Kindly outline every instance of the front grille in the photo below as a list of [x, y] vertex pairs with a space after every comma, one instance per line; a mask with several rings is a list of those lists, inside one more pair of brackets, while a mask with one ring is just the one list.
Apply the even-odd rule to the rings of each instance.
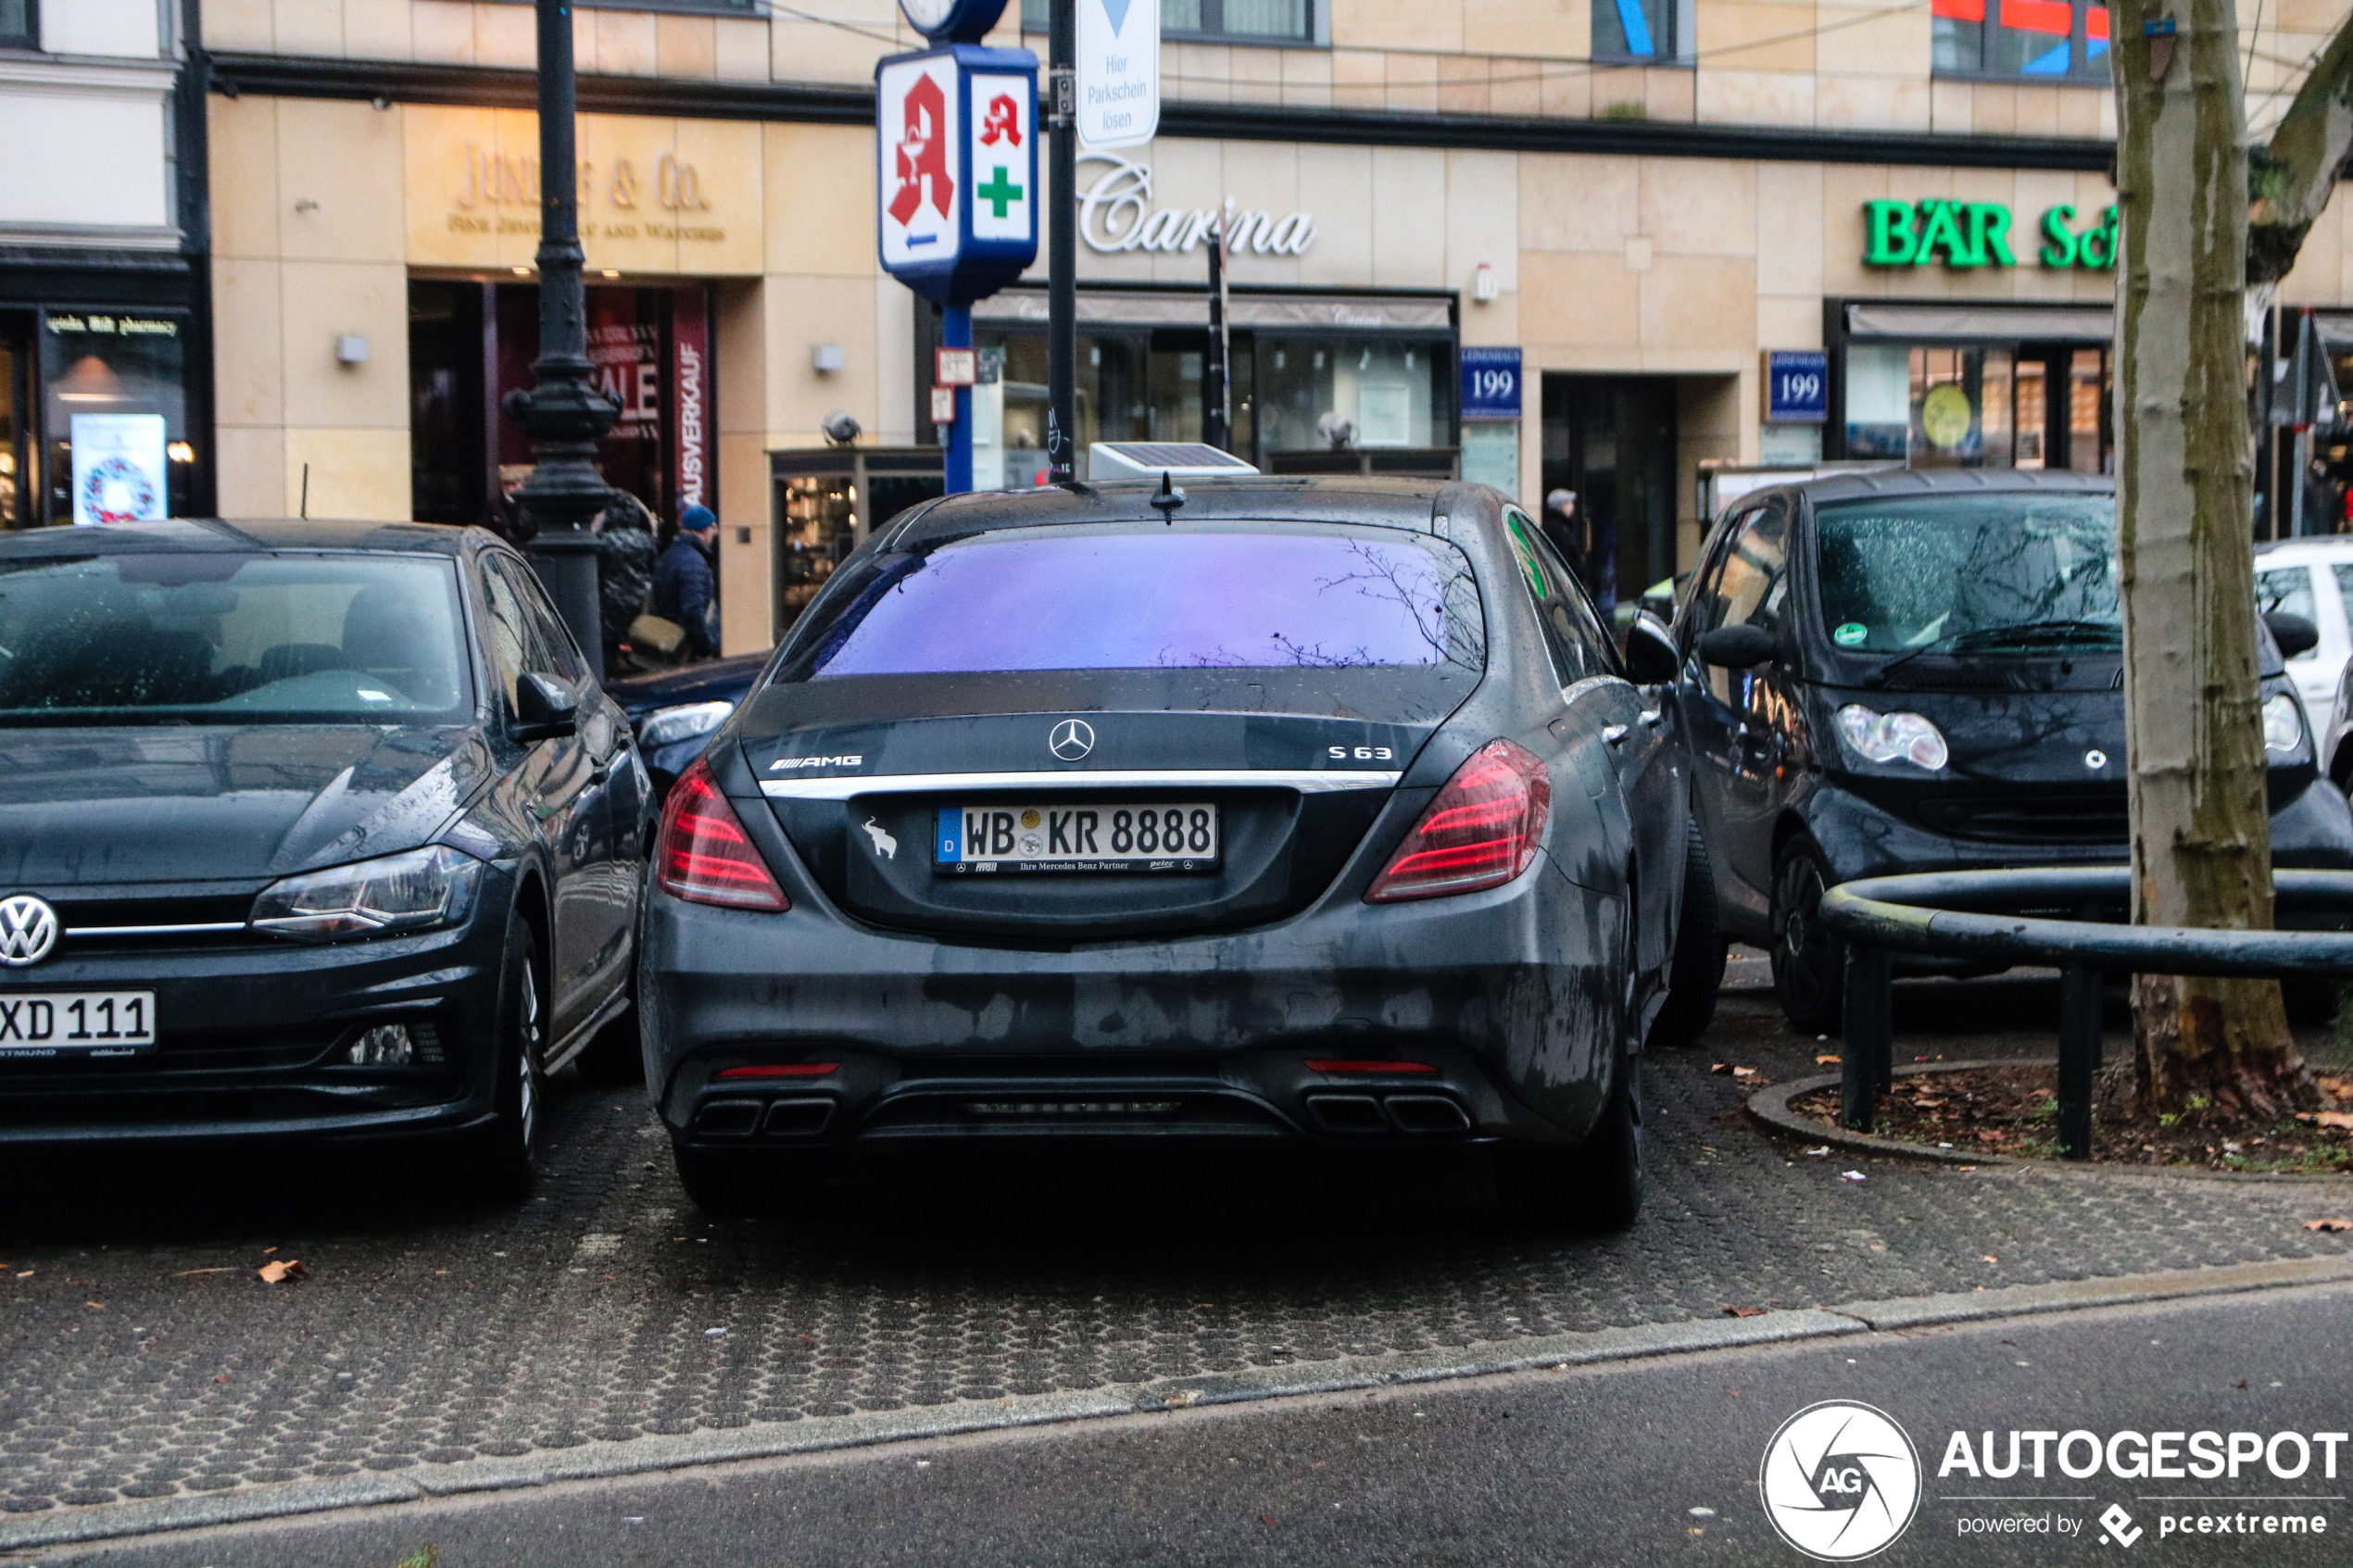
[[202, 893], [185, 896], [60, 897], [49, 900], [57, 912], [63, 941], [78, 947], [144, 948], [266, 940], [245, 929], [256, 891], [245, 889], [231, 893]]
[[1935, 798], [1922, 801], [1917, 809], [1920, 820], [1931, 829], [1960, 838], [2022, 845], [2122, 845], [2129, 840], [2129, 808], [2125, 791], [2120, 788], [2093, 795], [2054, 795], [2033, 797]]

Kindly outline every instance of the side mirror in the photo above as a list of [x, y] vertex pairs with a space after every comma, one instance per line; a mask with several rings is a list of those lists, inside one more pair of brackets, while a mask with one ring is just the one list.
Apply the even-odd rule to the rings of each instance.
[[578, 726], [579, 695], [553, 678], [541, 673], [526, 672], [520, 677], [516, 690], [516, 710], [509, 726], [509, 736], [520, 744], [574, 734]]
[[1629, 680], [1639, 685], [1654, 685], [1673, 682], [1680, 665], [1671, 631], [1655, 615], [1645, 609], [1638, 611], [1629, 628], [1625, 653]]
[[2263, 618], [2284, 659], [2294, 659], [2317, 647], [2320, 638], [2317, 625], [2309, 618], [2280, 611], [2267, 612]]
[[1720, 627], [1704, 634], [1696, 641], [1695, 649], [1705, 664], [1731, 670], [1745, 670], [1773, 659], [1778, 654], [1777, 639], [1763, 629], [1748, 623]]

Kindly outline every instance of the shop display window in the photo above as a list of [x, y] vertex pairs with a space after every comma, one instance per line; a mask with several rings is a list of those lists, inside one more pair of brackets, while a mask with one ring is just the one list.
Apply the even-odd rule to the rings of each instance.
[[1895, 458], [1915, 467], [2063, 468], [2083, 472], [2108, 471], [2113, 448], [2106, 410], [2110, 388], [2108, 352], [2096, 346], [1993, 344], [1953, 345], [1860, 343], [1848, 345], [1844, 360], [1845, 446], [1849, 458]]
[[1353, 428], [1348, 445], [1366, 448], [1425, 448], [1451, 445], [1453, 425], [1452, 347], [1444, 339], [1277, 336], [1261, 333], [1256, 345], [1261, 395], [1256, 412], [1262, 451], [1301, 451], [1330, 446], [1327, 421], [1343, 421]]
[[799, 476], [783, 480], [783, 528], [776, 545], [777, 612], [780, 627], [789, 624], [823, 587], [837, 565], [853, 551], [859, 537], [859, 490], [851, 475]]
[[1596, 60], [1672, 62], [1689, 59], [1689, 41], [1693, 31], [1692, 0], [1597, 0], [1592, 8], [1592, 53]]
[[0, 0], [0, 47], [38, 48], [37, 12], [34, 0]]
[[1933, 69], [1940, 74], [2066, 80], [2106, 84], [2110, 79], [2110, 26], [2108, 6], [2093, 0], [1931, 0]]
[[40, 369], [45, 501], [42, 521], [55, 524], [140, 520], [186, 514], [195, 454], [186, 433], [183, 367], [186, 319], [177, 313], [76, 309], [47, 311], [41, 321]]
[[0, 528], [23, 528], [34, 522], [30, 503], [31, 497], [27, 388], [31, 369], [26, 338], [19, 332], [0, 333]]

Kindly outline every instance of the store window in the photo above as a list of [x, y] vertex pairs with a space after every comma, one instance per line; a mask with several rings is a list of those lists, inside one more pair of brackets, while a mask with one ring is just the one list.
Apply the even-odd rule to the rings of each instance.
[[0, 0], [0, 47], [38, 48], [38, 31], [35, 0]]
[[195, 455], [186, 436], [183, 367], [185, 317], [161, 312], [48, 311], [42, 320], [39, 367], [44, 470], [43, 521], [53, 524], [145, 520], [186, 513]]
[[[522, 429], [501, 411], [505, 395], [535, 385], [531, 367], [538, 353], [539, 297], [535, 285], [414, 280], [409, 289], [412, 468], [415, 516], [422, 521], [487, 523], [532, 470], [533, 446]], [[620, 401], [621, 416], [598, 446], [597, 459], [605, 481], [639, 500], [666, 523], [687, 503], [711, 505], [715, 490], [715, 431], [709, 296], [702, 287], [648, 288], [601, 286], [586, 289], [588, 353], [596, 385]]]
[[2066, 80], [2106, 84], [2110, 80], [2109, 7], [2094, 0], [1931, 0], [1933, 69], [1941, 74]]
[[[1230, 41], [1306, 44], [1315, 41], [1314, 0], [1160, 0], [1163, 34], [1174, 38], [1213, 38]], [[1025, 32], [1043, 33], [1049, 31], [1051, 0], [1022, 0], [1022, 26]]]
[[1844, 358], [1845, 455], [1852, 458], [1895, 458], [1915, 467], [2007, 467], [2105, 472], [2112, 468], [2113, 438], [2108, 416], [2110, 358], [2106, 346], [2070, 345], [1995, 344], [1944, 345], [1867, 343], [1849, 345]]
[[1598, 60], [1675, 62], [1686, 58], [1692, 30], [1692, 0], [1596, 0], [1592, 7], [1592, 54]]
[[30, 332], [21, 324], [0, 322], [0, 528], [19, 529], [34, 523], [31, 483], [33, 453], [30, 437], [30, 390], [32, 364]]

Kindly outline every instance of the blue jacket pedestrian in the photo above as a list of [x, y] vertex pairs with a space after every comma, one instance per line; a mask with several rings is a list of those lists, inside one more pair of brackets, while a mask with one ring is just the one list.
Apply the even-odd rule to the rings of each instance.
[[711, 558], [717, 522], [713, 512], [696, 504], [680, 514], [678, 533], [656, 563], [651, 591], [650, 612], [685, 627], [688, 653], [698, 659], [716, 657], [720, 648], [715, 579]]

